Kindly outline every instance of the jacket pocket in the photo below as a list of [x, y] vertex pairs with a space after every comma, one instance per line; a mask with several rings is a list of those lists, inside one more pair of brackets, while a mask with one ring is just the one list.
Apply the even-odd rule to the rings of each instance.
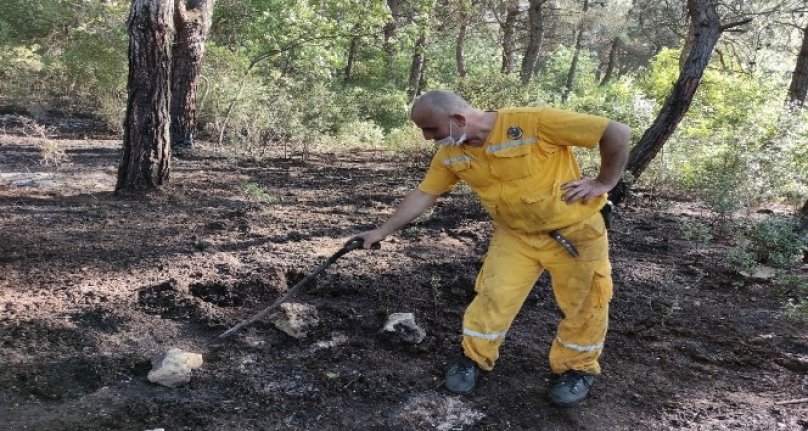
[[605, 259], [595, 270], [593, 281], [593, 288], [597, 290], [597, 297], [600, 306], [604, 307], [609, 303], [613, 296], [613, 282], [611, 276], [611, 265], [609, 261]]
[[522, 144], [510, 147], [501, 148], [502, 145], [507, 145], [507, 143], [492, 146], [490, 153], [493, 157], [491, 161], [491, 167], [494, 175], [506, 181], [522, 179], [527, 177], [536, 173], [536, 168], [537, 162], [534, 157], [531, 157], [532, 148], [532, 144]]

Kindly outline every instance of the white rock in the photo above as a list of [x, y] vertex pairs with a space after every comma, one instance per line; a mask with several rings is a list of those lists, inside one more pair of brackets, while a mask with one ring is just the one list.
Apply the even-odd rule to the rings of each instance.
[[387, 321], [384, 326], [383, 332], [395, 334], [404, 341], [410, 343], [417, 344], [424, 340], [426, 335], [425, 331], [416, 324], [413, 313], [394, 313], [389, 316]]
[[774, 278], [776, 275], [776, 271], [772, 268], [765, 266], [756, 267], [750, 277], [757, 280], [765, 281]]
[[407, 429], [427, 429], [441, 431], [448, 431], [460, 429], [473, 429], [475, 425], [486, 416], [482, 411], [475, 410], [456, 397], [442, 397], [435, 394], [425, 393], [416, 395], [407, 400], [394, 415], [395, 420]]
[[200, 367], [203, 363], [202, 354], [187, 352], [172, 347], [167, 353], [156, 356], [151, 360], [152, 368], [147, 377], [149, 381], [169, 387], [175, 387], [190, 381], [192, 370]]
[[316, 308], [310, 305], [299, 303], [284, 303], [280, 306], [281, 312], [274, 315], [271, 321], [278, 329], [291, 336], [298, 339], [306, 337], [309, 330], [315, 327], [319, 324], [319, 318]]

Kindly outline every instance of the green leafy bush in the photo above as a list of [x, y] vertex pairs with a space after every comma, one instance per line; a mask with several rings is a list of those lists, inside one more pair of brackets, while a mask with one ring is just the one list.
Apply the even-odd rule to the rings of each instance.
[[755, 264], [763, 264], [778, 267], [785, 267], [792, 263], [806, 245], [808, 238], [799, 232], [797, 221], [792, 218], [775, 216], [767, 218], [754, 224], [751, 229], [740, 238], [736, 246], [727, 257], [736, 264], [743, 267], [749, 267]]
[[421, 130], [412, 123], [409, 123], [401, 127], [391, 130], [386, 136], [384, 142], [386, 148], [397, 151], [430, 151], [435, 148], [433, 143], [424, 139]]
[[372, 148], [380, 148], [384, 142], [384, 133], [382, 129], [372, 121], [353, 121], [355, 122], [346, 123], [342, 125], [335, 138], [337, 146]]
[[680, 229], [682, 234], [682, 238], [688, 241], [695, 241], [701, 244], [708, 244], [712, 239], [711, 231], [709, 226], [697, 220], [689, 221], [691, 220], [684, 220], [680, 222]]

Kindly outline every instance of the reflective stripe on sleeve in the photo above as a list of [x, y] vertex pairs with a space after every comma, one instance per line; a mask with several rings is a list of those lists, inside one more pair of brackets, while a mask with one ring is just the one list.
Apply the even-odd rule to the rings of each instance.
[[574, 350], [581, 352], [588, 352], [603, 349], [603, 343], [599, 343], [583, 346], [576, 344], [571, 343], [567, 343], [563, 341], [558, 337], [556, 339], [558, 343], [565, 347], [569, 349]]
[[507, 332], [495, 333], [491, 333], [487, 334], [463, 328], [463, 334], [471, 337], [480, 338], [488, 340], [494, 340], [504, 338]]
[[461, 156], [456, 156], [447, 158], [442, 161], [442, 164], [447, 166], [456, 163], [468, 161], [473, 160], [473, 158], [467, 155], [459, 155]]

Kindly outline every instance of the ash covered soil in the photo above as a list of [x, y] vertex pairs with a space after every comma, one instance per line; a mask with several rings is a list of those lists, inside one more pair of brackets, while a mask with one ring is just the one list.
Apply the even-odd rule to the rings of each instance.
[[[739, 275], [724, 258], [731, 241], [718, 237], [708, 244], [683, 240], [682, 223], [711, 223], [713, 217], [696, 203], [647, 194], [635, 197], [620, 213], [611, 232], [615, 290], [602, 374], [587, 402], [575, 409], [555, 409], [543, 398], [551, 379], [546, 357], [559, 317], [546, 276], [538, 282], [509, 333], [496, 369], [482, 377], [474, 394], [460, 397], [440, 388], [447, 363], [458, 354], [462, 315], [473, 294], [473, 283], [492, 228], [471, 192], [461, 187], [440, 201], [435, 210], [390, 238], [379, 250], [351, 252], [336, 262], [293, 300], [316, 307], [321, 322], [302, 339], [292, 338], [264, 319], [220, 343], [215, 336], [272, 302], [341, 247], [350, 236], [380, 223], [418, 182], [430, 156], [353, 151], [313, 153], [307, 159], [275, 157], [258, 162], [237, 161], [207, 147], [174, 159], [171, 183], [162, 193], [134, 199], [112, 195], [120, 153], [120, 140], [87, 138], [72, 132], [48, 138], [65, 156], [58, 165], [42, 166], [44, 139], [6, 132], [0, 142], [0, 430], [436, 430], [808, 430], [808, 402], [789, 402], [808, 397], [808, 325], [785, 316], [784, 303], [805, 293], [777, 279], [756, 280]], [[186, 385], [171, 389], [147, 381], [151, 358], [174, 347], [203, 354], [204, 362]], [[411, 312], [428, 337], [415, 346], [380, 333], [389, 313]], [[808, 276], [806, 266], [796, 266], [791, 275]]]

